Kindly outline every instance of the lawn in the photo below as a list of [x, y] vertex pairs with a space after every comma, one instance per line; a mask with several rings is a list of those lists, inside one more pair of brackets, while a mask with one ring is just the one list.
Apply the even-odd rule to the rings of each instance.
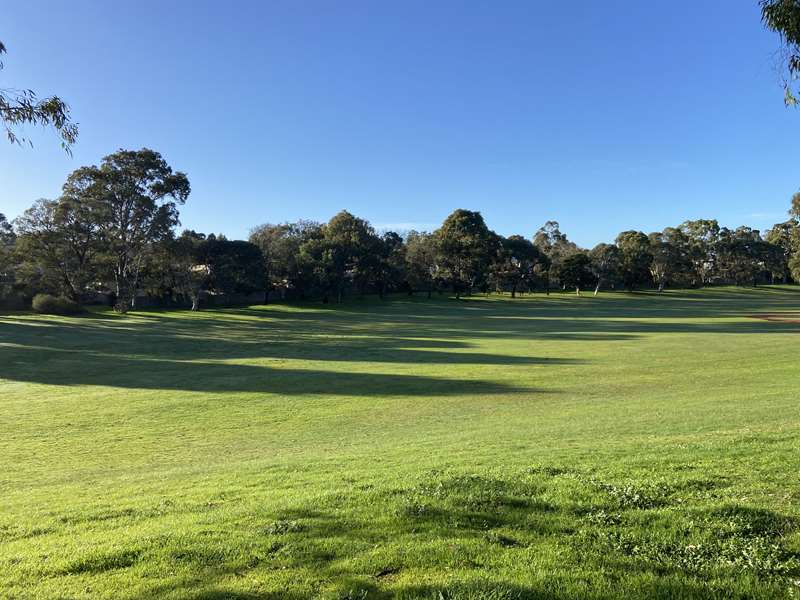
[[200, 312], [150, 311], [121, 316], [100, 310], [81, 317], [0, 316], [0, 598], [236, 599], [367, 598], [491, 599], [800, 597], [800, 288], [771, 287], [755, 290], [730, 288], [656, 293], [509, 297], [367, 299], [333, 305], [276, 305]]

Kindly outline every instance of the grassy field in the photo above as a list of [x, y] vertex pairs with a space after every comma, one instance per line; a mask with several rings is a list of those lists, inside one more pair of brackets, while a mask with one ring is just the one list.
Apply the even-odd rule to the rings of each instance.
[[729, 288], [652, 294], [507, 298], [363, 300], [340, 305], [266, 306], [203, 312], [138, 312], [122, 317], [105, 311], [72, 318], [17, 314], [0, 317], [0, 598], [362, 599], [367, 598], [491, 599], [800, 597], [800, 323], [799, 289], [775, 286], [756, 291]]

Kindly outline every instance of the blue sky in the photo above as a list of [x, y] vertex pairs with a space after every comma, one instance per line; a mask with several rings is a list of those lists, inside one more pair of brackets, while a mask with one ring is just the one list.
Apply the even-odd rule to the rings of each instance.
[[729, 226], [744, 224], [763, 229], [785, 218], [791, 194], [800, 189], [796, 152], [800, 111], [785, 108], [775, 66], [776, 35], [762, 29], [756, 0], [684, 0], [656, 3], [636, 0], [510, 1], [291, 1], [217, 2], [139, 1], [130, 3], [73, 1], [18, 3], [4, 9], [0, 38], [8, 48], [0, 87], [24, 87], [65, 97], [80, 125], [80, 138], [71, 158], [62, 153], [53, 134], [33, 130], [34, 150], [0, 143], [0, 211], [13, 218], [39, 197], [56, 197], [68, 172], [120, 148], [150, 147], [161, 152], [174, 168], [188, 172], [194, 192], [181, 212], [183, 226], [243, 238], [254, 224], [310, 218], [324, 221], [343, 207], [381, 227], [433, 228], [455, 207], [482, 211], [490, 227], [503, 234], [530, 235], [546, 220], [557, 219], [569, 237], [586, 246], [611, 239], [622, 229], [657, 230], [689, 218], [712, 217]]

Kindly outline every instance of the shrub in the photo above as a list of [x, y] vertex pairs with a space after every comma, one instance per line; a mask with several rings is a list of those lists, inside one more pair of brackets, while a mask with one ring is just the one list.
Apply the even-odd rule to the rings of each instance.
[[72, 300], [64, 297], [58, 297], [47, 294], [38, 294], [33, 298], [32, 307], [35, 312], [44, 314], [67, 315], [76, 314], [82, 312], [81, 306]]

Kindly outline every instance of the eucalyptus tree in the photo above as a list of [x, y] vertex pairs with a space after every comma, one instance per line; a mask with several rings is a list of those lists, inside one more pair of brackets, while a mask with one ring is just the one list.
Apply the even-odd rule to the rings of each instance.
[[652, 258], [650, 264], [650, 272], [659, 292], [663, 291], [666, 285], [672, 281], [675, 277], [690, 270], [690, 266], [688, 237], [679, 229], [669, 227], [660, 232], [654, 232], [649, 235], [650, 251]]
[[555, 221], [548, 221], [534, 234], [533, 243], [547, 258], [549, 265], [547, 269], [541, 269], [541, 274], [545, 280], [546, 291], [549, 293], [550, 285], [552, 279], [556, 279], [561, 263], [569, 256], [580, 250], [577, 245], [569, 240], [565, 234], [561, 232], [559, 223]]
[[264, 290], [265, 277], [263, 256], [259, 247], [251, 242], [240, 240], [228, 240], [223, 237], [209, 236], [206, 240], [201, 242], [197, 249], [197, 265], [202, 266], [207, 272], [208, 288], [219, 294], [230, 295], [247, 295]]
[[639, 231], [630, 230], [620, 233], [617, 237], [615, 242], [620, 251], [621, 259], [621, 276], [624, 284], [629, 291], [633, 291], [638, 286], [646, 283], [650, 277], [650, 266], [652, 259], [652, 254], [650, 248], [650, 242], [647, 235]]
[[791, 275], [790, 270], [788, 267], [794, 256], [800, 253], [800, 228], [794, 220], [789, 220], [782, 223], [775, 224], [771, 229], [766, 232], [765, 240], [780, 250], [783, 259], [782, 261], [784, 268], [783, 273], [776, 273], [774, 274], [785, 282]]
[[376, 234], [368, 222], [353, 215], [347, 211], [341, 211], [322, 226], [318, 236], [312, 236], [305, 240], [300, 248], [300, 259], [303, 264], [310, 266], [313, 270], [317, 282], [326, 302], [330, 293], [334, 294], [337, 302], [341, 303], [347, 284], [360, 284], [364, 282], [370, 270], [369, 253], [375, 249]]
[[477, 283], [489, 267], [494, 237], [486, 225], [480, 212], [461, 209], [457, 209], [447, 217], [440, 228], [435, 232], [442, 274], [452, 286], [457, 298], [465, 291], [470, 294]]
[[435, 236], [428, 232], [409, 231], [406, 236], [405, 243], [406, 250], [405, 255], [405, 271], [410, 293], [417, 291], [426, 291], [429, 299], [435, 287], [438, 274], [438, 250]]
[[406, 249], [403, 238], [397, 232], [389, 231], [377, 237], [374, 242], [373, 281], [381, 299], [386, 293], [400, 288], [406, 282], [405, 271], [405, 259]]
[[590, 261], [589, 268], [595, 279], [595, 286], [594, 295], [596, 296], [603, 285], [608, 283], [617, 281], [620, 277], [621, 273], [621, 255], [618, 247], [613, 244], [602, 243], [597, 245], [590, 251], [589, 256]]
[[63, 188], [64, 195], [90, 207], [104, 245], [104, 249], [115, 285], [116, 299], [115, 309], [124, 313], [134, 305], [140, 272], [146, 253], [152, 245], [168, 237], [175, 226], [179, 224], [178, 205], [183, 204], [189, 196], [190, 186], [187, 176], [181, 172], [174, 172], [158, 152], [148, 149], [142, 149], [137, 151], [121, 150], [104, 158], [100, 165], [79, 168], [69, 176]]
[[289, 235], [293, 226], [287, 222], [282, 224], [264, 224], [252, 229], [248, 240], [260, 248], [264, 260], [265, 286], [265, 302], [269, 300], [269, 293], [273, 290], [285, 290], [289, 269], [289, 265], [298, 249], [288, 243], [291, 239]]
[[696, 286], [704, 286], [712, 282], [717, 270], [718, 257], [715, 255], [721, 230], [717, 220], [701, 219], [686, 221], [678, 227], [687, 239], [688, 258], [691, 263], [693, 272], [692, 283]]
[[558, 277], [564, 289], [570, 288], [576, 290], [576, 295], [580, 296], [582, 288], [590, 283], [592, 279], [592, 274], [590, 270], [591, 261], [588, 255], [584, 252], [579, 251], [569, 255], [558, 265]]
[[16, 251], [20, 261], [20, 273], [32, 288], [46, 289], [68, 297], [79, 303], [83, 300], [89, 283], [102, 264], [103, 242], [94, 205], [72, 196], [66, 195], [57, 200], [39, 199], [14, 222], [17, 232]]
[[762, 20], [766, 27], [778, 33], [781, 41], [781, 57], [784, 63], [785, 74], [784, 79], [785, 102], [789, 105], [797, 104], [796, 92], [792, 87], [800, 75], [800, 4], [795, 0], [760, 0]]
[[506, 238], [501, 238], [499, 242], [499, 250], [493, 266], [494, 277], [501, 287], [510, 289], [511, 297], [515, 298], [517, 290], [530, 288], [536, 276], [536, 267], [542, 264], [542, 255], [539, 249], [529, 240], [519, 235], [513, 235]]
[[[2, 121], [7, 139], [12, 143], [21, 144], [31, 142], [18, 131], [26, 125], [37, 125], [53, 127], [60, 136], [62, 147], [69, 153], [72, 145], [77, 141], [78, 128], [71, 118], [69, 106], [57, 96], [39, 99], [36, 93], [29, 89], [20, 90], [7, 88], [0, 88], [0, 121]], [[7, 53], [5, 45], [0, 41], [0, 55]], [[0, 71], [4, 65], [0, 60]]]
[[14, 262], [13, 253], [16, 241], [16, 236], [11, 225], [6, 218], [4, 214], [0, 213], [0, 300], [4, 295], [14, 280]]

